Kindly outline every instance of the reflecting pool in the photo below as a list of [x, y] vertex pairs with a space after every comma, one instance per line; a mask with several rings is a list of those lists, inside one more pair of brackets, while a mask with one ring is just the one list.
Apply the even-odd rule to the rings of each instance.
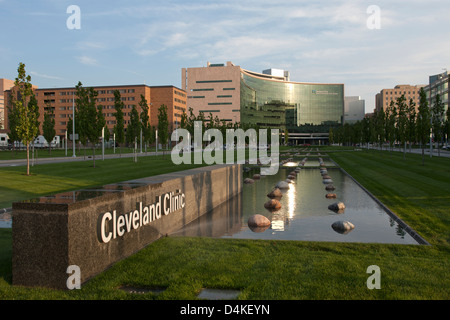
[[12, 224], [11, 215], [10, 213], [2, 213], [4, 214], [0, 214], [0, 228], [12, 228]]
[[[279, 181], [285, 180], [296, 167], [282, 167], [276, 176], [264, 176], [250, 184], [245, 184], [241, 193], [188, 225], [174, 235], [215, 237], [224, 238], [313, 241], [348, 242], [411, 244], [419, 243], [390, 217], [385, 210], [362, 189], [348, 176], [338, 168], [328, 168], [327, 172], [336, 190], [327, 192], [323, 176], [319, 167], [303, 167], [289, 185], [289, 189], [282, 190], [281, 209], [272, 213], [263, 206], [269, 199], [267, 195]], [[251, 230], [248, 225], [248, 218], [256, 214], [265, 215], [271, 222], [269, 227]], [[350, 221], [355, 228], [346, 233], [337, 232], [332, 228], [332, 224], [337, 221]], [[331, 211], [328, 206], [337, 202], [345, 203], [345, 209], [339, 212]], [[256, 171], [244, 172], [244, 178], [252, 178]], [[327, 193], [335, 193], [337, 198], [331, 199], [325, 198]]]

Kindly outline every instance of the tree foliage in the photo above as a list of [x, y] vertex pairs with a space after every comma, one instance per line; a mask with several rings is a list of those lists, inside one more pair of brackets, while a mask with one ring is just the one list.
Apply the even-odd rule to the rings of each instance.
[[149, 143], [153, 143], [152, 138], [152, 129], [150, 124], [150, 120], [149, 109], [148, 103], [144, 96], [145, 95], [141, 95], [141, 100], [139, 103], [140, 109], [141, 107], [140, 121], [140, 125], [142, 129], [142, 135], [145, 146]]
[[167, 106], [163, 104], [159, 107], [158, 112], [158, 127], [157, 125], [158, 131], [158, 138], [160, 143], [162, 144], [166, 144], [168, 143], [169, 133], [169, 127], [167, 110]]
[[419, 103], [416, 129], [417, 127], [417, 137], [422, 147], [422, 163], [424, 163], [424, 149], [427, 142], [429, 138], [431, 125], [431, 115], [430, 110], [428, 106], [428, 102], [425, 91], [421, 87], [419, 94], [420, 98]]
[[141, 125], [139, 114], [135, 106], [133, 106], [131, 112], [130, 117], [130, 121], [127, 127], [126, 134], [126, 141], [128, 144], [132, 144], [136, 141], [134, 140], [140, 141]]
[[75, 122], [81, 143], [86, 147], [87, 143], [91, 142], [94, 153], [93, 154], [93, 165], [95, 168], [95, 149], [96, 145], [99, 141], [101, 134], [106, 122], [102, 110], [102, 106], [98, 106], [96, 105], [98, 93], [93, 87], [85, 88], [83, 87], [81, 82], [79, 82], [76, 87], [76, 95], [77, 97], [75, 101], [76, 106], [75, 115]]
[[37, 136], [39, 132], [39, 108], [33, 92], [31, 81], [31, 76], [26, 74], [25, 65], [26, 64], [20, 63], [18, 69], [18, 76], [15, 80], [15, 86], [12, 90], [11, 98], [12, 112], [12, 121], [10, 121], [12, 136], [23, 143], [26, 147], [27, 151], [27, 175], [30, 175], [29, 150], [30, 144]]
[[49, 150], [50, 155], [51, 153], [51, 143], [54, 138], [56, 134], [55, 125], [54, 113], [50, 107], [44, 114], [43, 128], [43, 135], [46, 140], [48, 142]]
[[444, 125], [444, 117], [445, 107], [443, 103], [439, 94], [436, 94], [434, 103], [433, 103], [431, 111], [432, 115], [432, 129], [434, 140], [438, 145], [438, 152], [440, 152], [439, 145], [442, 139], [443, 139]]
[[[378, 143], [378, 147], [382, 150], [383, 144], [388, 143], [391, 149], [396, 142], [403, 144], [404, 150], [404, 154], [406, 154], [406, 143], [409, 143], [410, 147], [414, 144], [421, 144], [422, 148], [422, 156], [424, 153], [424, 148], [429, 141], [432, 116], [424, 89], [420, 89], [420, 101], [417, 113], [415, 102], [410, 98], [409, 104], [403, 96], [394, 101], [392, 101], [386, 111], [382, 109], [378, 110], [371, 116], [363, 119], [353, 124], [346, 123], [339, 127], [330, 129], [330, 137], [332, 141], [345, 145], [373, 144]], [[444, 118], [443, 106], [436, 109], [436, 113], [440, 115], [440, 122], [441, 134], [440, 139], [443, 139], [445, 130], [450, 130], [450, 125], [448, 125], [448, 117], [450, 114], [447, 110], [447, 119], [444, 125]], [[438, 106], [440, 101], [435, 101]]]
[[115, 140], [119, 145], [119, 150], [121, 153], [121, 144], [123, 144], [125, 140], [124, 118], [124, 112], [123, 114], [124, 105], [123, 100], [122, 102], [120, 91], [115, 89], [114, 94], [114, 105], [115, 111], [114, 115], [116, 119], [116, 123], [114, 127], [113, 132], [115, 135]]

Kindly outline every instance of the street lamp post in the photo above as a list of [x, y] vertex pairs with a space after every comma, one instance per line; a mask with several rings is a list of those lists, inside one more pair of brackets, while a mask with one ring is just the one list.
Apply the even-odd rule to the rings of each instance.
[[104, 146], [104, 136], [105, 128], [103, 128], [102, 131], [102, 160], [104, 160], [105, 149]]
[[73, 106], [72, 105], [73, 113], [73, 125], [72, 123], [73, 130], [72, 134], [73, 151], [73, 156], [71, 157], [76, 157], [75, 150], [75, 118], [75, 114], [74, 97], [74, 91], [72, 92], [73, 100], [72, 98]]

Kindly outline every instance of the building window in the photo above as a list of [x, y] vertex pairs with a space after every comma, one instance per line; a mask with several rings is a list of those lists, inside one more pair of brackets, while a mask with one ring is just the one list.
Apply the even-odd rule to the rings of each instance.
[[183, 93], [177, 90], [174, 90], [175, 94], [182, 96], [182, 97], [186, 97], [187, 96]]
[[232, 95], [218, 95], [217, 98], [232, 98]]
[[232, 82], [232, 80], [205, 80], [203, 81], [196, 81], [196, 83], [213, 83], [228, 82]]

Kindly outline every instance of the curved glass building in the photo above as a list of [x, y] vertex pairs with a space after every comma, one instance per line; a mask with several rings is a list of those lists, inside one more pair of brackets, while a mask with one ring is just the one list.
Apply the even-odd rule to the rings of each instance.
[[297, 139], [304, 143], [310, 143], [314, 140], [326, 140], [331, 127], [343, 125], [344, 107], [344, 84], [304, 83], [289, 81], [289, 73], [282, 70], [271, 69], [258, 73], [246, 70], [229, 62], [225, 64], [210, 64], [206, 67], [182, 69], [182, 87], [188, 93], [187, 108], [193, 107], [194, 113], [204, 112], [207, 118], [210, 113], [214, 117], [218, 116], [221, 120], [251, 124], [263, 128], [276, 128], [281, 131], [288, 130], [290, 140]]
[[240, 102], [241, 122], [246, 122], [256, 124], [261, 127], [286, 129], [291, 133], [328, 133], [330, 127], [342, 125], [344, 110], [344, 84], [325, 84], [303, 83], [275, 80], [265, 75], [242, 70], [240, 82]]

